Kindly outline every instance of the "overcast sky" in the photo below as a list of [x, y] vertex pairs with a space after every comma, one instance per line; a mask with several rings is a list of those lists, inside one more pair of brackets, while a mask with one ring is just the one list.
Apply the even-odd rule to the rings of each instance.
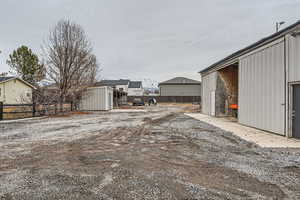
[[286, 27], [300, 19], [300, 0], [253, 0], [249, 1], [243, 0], [1, 0], [0, 13], [0, 51], [0, 72], [10, 70], [6, 63], [9, 53], [21, 45], [27, 45], [37, 53], [41, 53], [41, 45], [46, 38], [51, 28], [61, 19], [69, 19], [83, 26], [93, 45], [95, 53], [103, 69], [101, 77], [107, 79], [129, 78], [133, 80], [151, 79], [158, 82], [178, 76], [183, 76], [199, 80], [200, 76], [197, 72], [224, 57], [268, 35], [275, 33], [275, 21], [286, 21]]

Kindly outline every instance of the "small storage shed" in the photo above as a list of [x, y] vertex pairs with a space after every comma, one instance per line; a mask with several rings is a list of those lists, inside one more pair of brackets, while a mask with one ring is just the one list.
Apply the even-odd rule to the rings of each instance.
[[202, 113], [215, 116], [236, 116], [239, 123], [249, 126], [289, 137], [300, 138], [300, 37], [300, 20], [298, 22], [251, 45], [234, 53], [210, 66], [200, 72], [202, 77]]
[[105, 111], [113, 109], [113, 88], [106, 86], [102, 86], [104, 87], [91, 87], [87, 89], [84, 93], [80, 102], [80, 110], [87, 111]]

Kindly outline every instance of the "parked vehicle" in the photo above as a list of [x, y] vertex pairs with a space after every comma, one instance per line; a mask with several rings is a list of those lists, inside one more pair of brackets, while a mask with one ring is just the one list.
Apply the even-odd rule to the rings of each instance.
[[132, 104], [134, 106], [144, 106], [145, 105], [144, 101], [140, 98], [134, 98]]
[[150, 98], [148, 101], [149, 107], [151, 104], [156, 105], [157, 105], [157, 102], [155, 98]]

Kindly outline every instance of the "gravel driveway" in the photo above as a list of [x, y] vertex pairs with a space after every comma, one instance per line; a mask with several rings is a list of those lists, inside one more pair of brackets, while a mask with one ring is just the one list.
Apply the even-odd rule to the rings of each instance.
[[50, 199], [82, 199], [86, 200], [93, 199], [168, 199], [172, 200], [221, 199], [300, 199], [300, 149], [264, 149], [242, 140], [232, 134], [202, 122], [190, 118], [183, 114], [187, 107], [181, 106], [158, 106], [156, 107], [147, 107], [145, 111], [129, 112], [103, 112], [54, 118], [40, 119], [0, 124], [0, 199], [20, 199], [25, 200]]

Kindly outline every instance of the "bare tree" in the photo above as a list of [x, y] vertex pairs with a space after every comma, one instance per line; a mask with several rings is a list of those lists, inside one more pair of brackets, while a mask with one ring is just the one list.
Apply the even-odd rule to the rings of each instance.
[[49, 37], [43, 48], [45, 55], [46, 66], [45, 66], [47, 77], [57, 85], [59, 93], [59, 101], [61, 105], [67, 98], [77, 99], [80, 94], [89, 86], [94, 83], [99, 67], [96, 56], [92, 54], [92, 47], [90, 42], [87, 38], [83, 28], [78, 24], [65, 20], [58, 21], [58, 23], [50, 33]]

